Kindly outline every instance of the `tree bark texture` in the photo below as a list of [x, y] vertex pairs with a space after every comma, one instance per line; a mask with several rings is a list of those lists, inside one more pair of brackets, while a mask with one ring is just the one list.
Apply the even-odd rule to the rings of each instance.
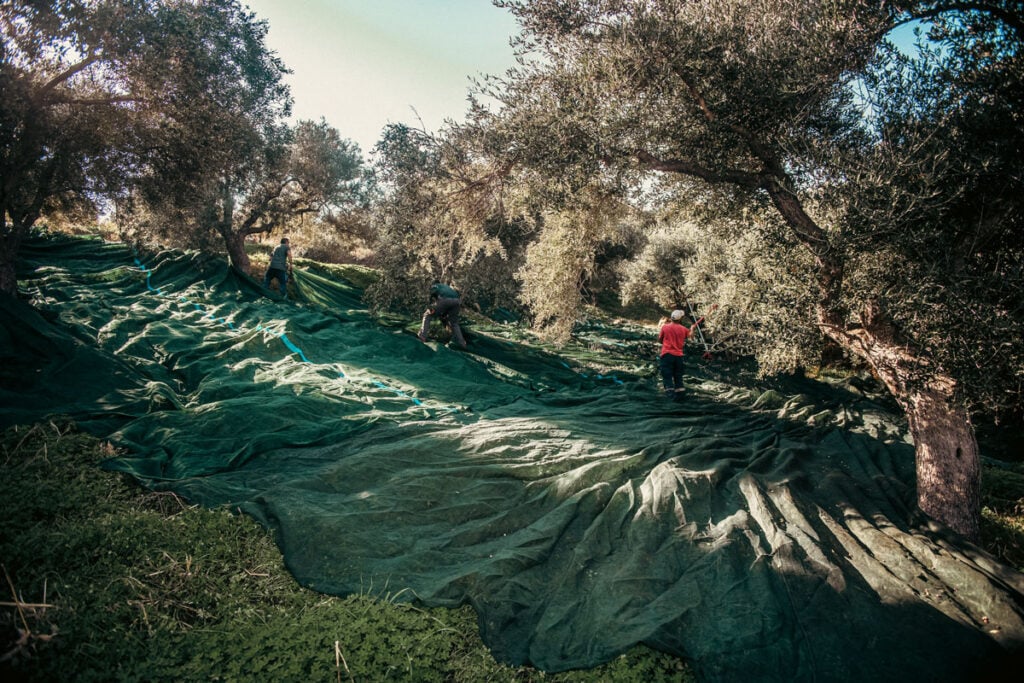
[[980, 457], [973, 429], [965, 409], [956, 406], [944, 378], [931, 383], [923, 389], [912, 393], [908, 400], [907, 414], [917, 451], [916, 464], [918, 506], [927, 514], [942, 521], [974, 542], [980, 538]]
[[20, 244], [21, 236], [16, 226], [12, 226], [7, 234], [0, 237], [0, 294], [13, 297], [17, 297], [16, 261]]
[[241, 233], [228, 232], [224, 234], [224, 238], [231, 265], [236, 269], [248, 275], [250, 267], [250, 260], [245, 249], [245, 234]]
[[863, 317], [865, 325], [859, 328], [843, 328], [831, 323], [823, 310], [818, 321], [825, 334], [854, 354], [866, 360], [905, 412], [915, 447], [916, 459], [917, 505], [922, 511], [973, 541], [980, 537], [980, 456], [975, 435], [968, 411], [956, 395], [956, 382], [945, 374], [929, 369], [928, 360], [913, 352], [910, 347], [895, 340], [888, 325], [881, 321], [880, 310], [870, 307]]
[[17, 284], [14, 263], [6, 259], [6, 254], [0, 260], [0, 294], [15, 297], [17, 294]]

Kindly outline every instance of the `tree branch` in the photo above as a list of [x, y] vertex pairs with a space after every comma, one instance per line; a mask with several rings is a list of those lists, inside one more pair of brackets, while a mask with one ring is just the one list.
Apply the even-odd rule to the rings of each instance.
[[47, 101], [46, 105], [54, 105], [67, 104], [87, 106], [95, 106], [119, 103], [144, 102], [145, 100], [141, 98], [126, 96], [112, 96], [114, 97], [96, 98], [85, 98], [81, 99], [68, 97], [62, 98], [53, 98]]
[[1019, 13], [1015, 13], [996, 4], [978, 1], [979, 2], [938, 2], [933, 7], [916, 12], [911, 12], [911, 21], [937, 17], [950, 12], [979, 12], [991, 15], [1015, 31], [1019, 37], [1024, 38], [1024, 20]]
[[830, 246], [827, 236], [820, 226], [807, 214], [798, 198], [772, 173], [759, 174], [737, 170], [716, 171], [691, 161], [678, 159], [660, 159], [641, 149], [633, 154], [647, 169], [681, 174], [699, 178], [708, 182], [716, 184], [728, 183], [751, 189], [762, 189], [766, 191], [784, 220], [796, 233], [798, 237], [822, 263]]
[[646, 169], [681, 174], [696, 177], [714, 184], [730, 183], [751, 189], [757, 189], [764, 186], [763, 178], [760, 174], [737, 170], [716, 171], [692, 161], [680, 159], [661, 159], [643, 150], [639, 150], [632, 154]]
[[981, 1], [971, 2], [959, 2], [955, 1], [946, 3], [942, 2], [935, 3], [930, 7], [922, 7], [917, 3], [908, 3], [915, 6], [908, 6], [903, 8], [903, 18], [886, 25], [878, 36], [879, 38], [901, 26], [918, 21], [933, 19], [947, 13], [958, 12], [979, 12], [989, 14], [1003, 23], [1017, 34], [1018, 38], [1024, 39], [1024, 20], [1021, 15], [994, 4]]
[[775, 174], [768, 172], [759, 174], [736, 170], [715, 171], [691, 161], [675, 159], [662, 160], [641, 149], [633, 154], [647, 169], [676, 173], [698, 178], [714, 184], [728, 183], [754, 190], [761, 189], [766, 191], [783, 220], [793, 231], [797, 238], [813, 255], [818, 266], [816, 276], [823, 292], [822, 311], [830, 311], [834, 303], [838, 301], [839, 288], [843, 278], [843, 265], [832, 252], [832, 246], [825, 231], [806, 212], [798, 197]]
[[58, 74], [45, 83], [39, 91], [34, 99], [40, 100], [53, 90], [60, 84], [99, 60], [100, 58], [99, 54], [94, 52], [79, 62], [70, 66], [62, 72]]

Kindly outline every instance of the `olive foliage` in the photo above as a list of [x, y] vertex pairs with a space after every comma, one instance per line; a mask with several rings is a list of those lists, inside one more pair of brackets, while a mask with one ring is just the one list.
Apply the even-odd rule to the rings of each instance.
[[697, 317], [707, 310], [707, 303], [716, 302], [722, 305], [703, 330], [715, 349], [736, 356], [756, 357], [761, 375], [779, 374], [818, 365], [824, 352], [822, 337], [812, 322], [814, 304], [803, 275], [810, 266], [807, 255], [767, 216], [748, 216], [740, 222], [720, 220], [702, 225], [687, 215], [669, 214], [648, 235], [637, 256], [622, 263], [621, 297], [625, 303], [650, 301], [666, 312], [679, 307]]
[[462, 292], [465, 304], [485, 309], [517, 308], [518, 285], [514, 276], [530, 235], [535, 231], [531, 223], [516, 215], [508, 217], [503, 205], [516, 199], [507, 195], [505, 183], [494, 181], [500, 174], [485, 160], [461, 127], [452, 125], [436, 135], [401, 124], [387, 126], [375, 148], [377, 173], [382, 195], [373, 212], [376, 233], [375, 260], [381, 277], [367, 292], [368, 299], [374, 307], [414, 310], [426, 302], [428, 286], [436, 280], [452, 284]]
[[247, 237], [279, 230], [296, 216], [324, 217], [365, 202], [367, 173], [358, 147], [323, 121], [301, 121], [292, 126], [283, 122], [291, 107], [291, 97], [283, 79], [288, 69], [266, 46], [267, 25], [236, 0], [206, 0], [198, 3], [185, 3], [203, 30], [178, 34], [167, 41], [176, 58], [168, 78], [177, 88], [166, 96], [159, 125], [150, 131], [148, 150], [128, 201], [121, 203], [121, 219], [134, 228], [125, 232], [131, 236], [154, 237], [179, 245], [227, 252], [233, 265], [245, 271], [250, 263], [244, 244]]
[[[956, 376], [959, 396], [975, 409], [1010, 413], [1022, 404], [1022, 284], [1021, 178], [1013, 165], [1022, 148], [1020, 21], [1009, 3], [896, 3], [727, 0], [678, 1], [541, 0], [499, 3], [517, 14], [523, 26], [521, 66], [506, 78], [493, 80], [487, 96], [502, 102], [487, 125], [509, 159], [566, 187], [610, 180], [624, 194], [653, 182], [660, 191], [647, 193], [644, 208], [663, 217], [638, 263], [626, 267], [626, 298], [644, 289], [666, 307], [689, 300], [721, 302], [717, 333], [759, 356], [763, 370], [778, 371], [819, 362], [823, 331], [854, 347], [859, 330], [883, 326], [918, 355], [916, 382], [935, 372]], [[921, 51], [898, 48], [888, 37], [892, 28], [916, 18], [928, 19]]]
[[[707, 271], [709, 291], [692, 295], [734, 294], [738, 299], [719, 302], [735, 314], [754, 301], [770, 321], [790, 317], [794, 330], [815, 329], [820, 336], [869, 366], [906, 413], [916, 450], [919, 509], [975, 540], [979, 534], [980, 458], [970, 412], [1019, 412], [1021, 402], [1020, 216], [1021, 180], [1011, 161], [1020, 149], [1021, 25], [1017, 4], [1005, 1], [872, 3], [865, 0], [500, 0], [523, 24], [521, 65], [493, 83], [487, 95], [500, 103], [487, 125], [509, 163], [547, 177], [558, 186], [580, 188], [610, 180], [625, 191], [661, 184], [648, 211], [690, 213], [708, 243], [720, 240], [722, 223], [742, 229], [720, 245], [722, 254], [745, 242], [760, 258], [745, 286], [729, 289], [729, 268]], [[799, 334], [790, 342], [757, 346], [764, 368], [815, 364], [806, 344], [812, 335]], [[907, 57], [885, 38], [897, 25], [926, 18], [934, 48]], [[757, 320], [741, 323], [733, 329], [758, 343]], [[979, 334], [957, 317], [966, 305], [985, 332]]]
[[167, 43], [174, 34], [197, 28], [177, 4], [157, 12], [158, 3], [128, 0], [106, 0], [101, 2], [8, 0], [0, 5], [0, 291], [10, 296], [16, 293], [14, 265], [22, 239], [43, 215], [59, 212], [94, 217], [105, 197], [123, 191], [137, 164], [146, 134], [163, 115], [161, 111], [174, 82], [166, 71], [175, 58]]
[[[273, 122], [262, 128], [243, 123], [230, 150], [204, 158], [201, 154], [186, 155], [186, 167], [173, 163], [155, 170], [141, 183], [121, 216], [128, 235], [211, 251], [227, 251], [232, 264], [243, 271], [249, 269], [249, 259], [243, 243], [248, 237], [302, 227], [315, 244], [331, 244], [336, 233], [358, 233], [363, 229], [357, 216], [365, 212], [373, 191], [373, 178], [356, 144], [341, 137], [338, 131], [323, 121], [300, 121], [293, 126]], [[222, 142], [197, 130], [193, 143], [203, 148], [214, 147]]]

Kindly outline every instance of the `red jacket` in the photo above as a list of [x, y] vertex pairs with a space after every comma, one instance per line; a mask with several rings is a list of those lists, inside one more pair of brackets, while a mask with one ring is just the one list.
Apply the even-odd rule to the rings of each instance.
[[661, 350], [659, 356], [667, 354], [678, 356], [684, 356], [684, 346], [691, 332], [690, 328], [688, 328], [676, 321], [670, 321], [661, 327], [659, 334], [659, 340], [662, 344]]

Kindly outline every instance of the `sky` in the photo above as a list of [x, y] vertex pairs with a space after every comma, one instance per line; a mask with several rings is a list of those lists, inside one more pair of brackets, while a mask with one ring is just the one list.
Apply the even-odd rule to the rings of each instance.
[[[269, 24], [267, 44], [292, 72], [286, 78], [294, 98], [293, 120], [325, 118], [343, 137], [357, 142], [366, 160], [388, 123], [402, 123], [436, 132], [446, 119], [462, 120], [467, 109], [470, 79], [486, 74], [501, 75], [515, 63], [509, 38], [517, 32], [517, 23], [508, 11], [494, 7], [489, 0], [240, 0]], [[900, 28], [900, 43], [912, 41], [912, 27]]]
[[515, 63], [509, 40], [518, 27], [510, 12], [494, 7], [489, 0], [240, 0], [269, 25], [266, 44], [293, 73], [285, 77], [294, 98], [293, 119], [324, 119], [344, 137], [356, 141], [366, 159], [387, 123], [402, 123], [436, 132], [446, 119], [462, 120], [467, 109], [470, 79], [486, 74], [501, 75]]

